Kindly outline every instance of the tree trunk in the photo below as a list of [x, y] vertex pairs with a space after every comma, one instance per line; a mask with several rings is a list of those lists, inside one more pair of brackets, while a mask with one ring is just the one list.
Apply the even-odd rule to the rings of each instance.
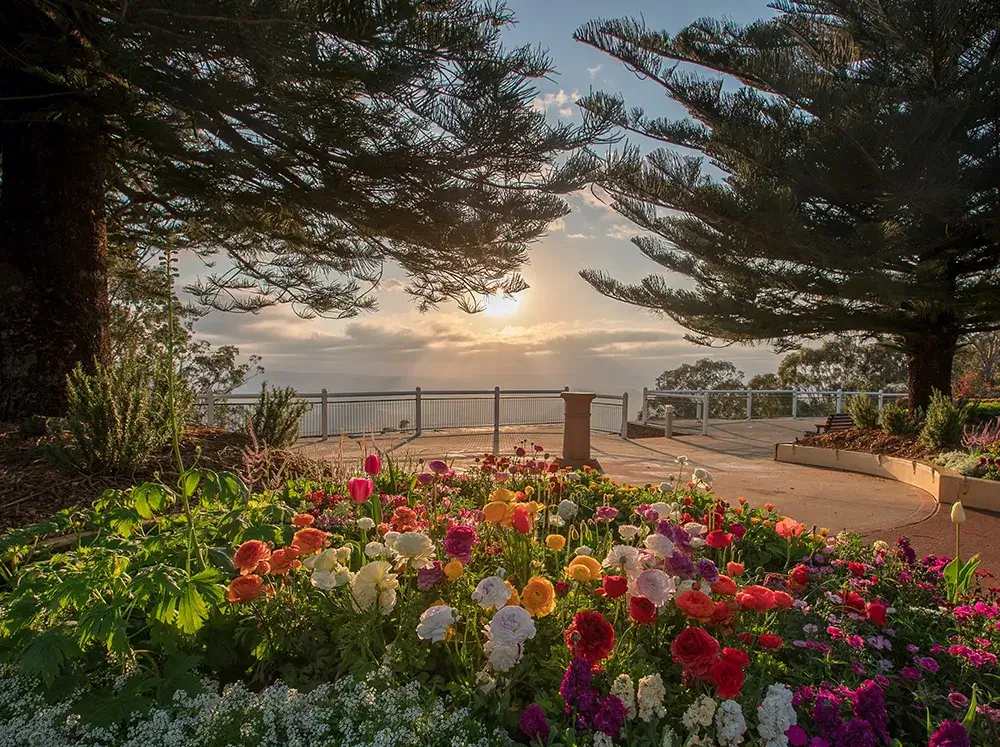
[[926, 408], [935, 389], [950, 395], [952, 370], [959, 335], [950, 328], [940, 330], [930, 330], [923, 336], [906, 337], [904, 348], [908, 357], [908, 397], [911, 408]]
[[109, 352], [107, 332], [109, 319], [104, 174], [107, 142], [100, 132], [81, 130], [54, 123], [17, 123], [0, 125], [0, 147], [3, 172], [0, 187], [0, 421], [35, 415], [58, 416], [66, 411], [66, 376], [79, 361], [90, 367], [94, 360], [107, 360]]

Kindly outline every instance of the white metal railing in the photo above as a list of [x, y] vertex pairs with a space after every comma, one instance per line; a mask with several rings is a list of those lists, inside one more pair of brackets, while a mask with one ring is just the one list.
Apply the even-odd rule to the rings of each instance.
[[658, 409], [664, 407], [664, 420], [670, 419], [671, 425], [678, 420], [700, 423], [702, 433], [707, 435], [710, 420], [753, 420], [756, 415], [759, 419], [783, 417], [815, 417], [833, 410], [838, 414], [842, 413], [846, 402], [852, 397], [861, 396], [877, 398], [878, 410], [882, 410], [888, 400], [907, 397], [905, 392], [842, 390], [800, 390], [796, 389], [766, 390], [737, 389], [717, 390], [698, 389], [652, 390], [644, 387], [642, 393], [643, 401], [639, 421], [645, 424], [650, 421], [650, 402]]
[[[564, 405], [561, 396], [569, 387], [559, 390], [532, 389], [424, 390], [418, 387], [412, 390], [373, 392], [330, 392], [324, 389], [317, 393], [299, 393], [299, 399], [311, 404], [300, 424], [300, 436], [327, 438], [332, 435], [392, 434], [419, 435], [426, 431], [473, 428], [493, 428], [494, 450], [498, 450], [500, 429], [504, 427], [559, 424], [563, 422]], [[244, 429], [248, 413], [257, 404], [258, 394], [209, 394], [198, 399], [200, 417], [206, 425]], [[627, 436], [628, 414], [628, 393], [618, 394], [596, 394], [591, 410], [591, 430]]]

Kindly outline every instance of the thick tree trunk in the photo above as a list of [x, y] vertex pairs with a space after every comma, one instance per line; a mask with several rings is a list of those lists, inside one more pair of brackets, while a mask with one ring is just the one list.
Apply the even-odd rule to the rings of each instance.
[[925, 335], [905, 338], [905, 348], [908, 358], [908, 397], [911, 408], [926, 408], [935, 389], [950, 395], [951, 387], [952, 368], [959, 336], [957, 332], [950, 329], [937, 330], [929, 329]]
[[102, 133], [80, 130], [53, 123], [0, 124], [0, 148], [2, 152], [2, 183], [0, 187], [0, 420], [36, 415], [56, 416], [64, 413], [66, 405], [66, 375], [79, 361], [90, 367], [95, 359], [106, 360], [109, 352], [107, 333], [109, 320], [104, 177], [106, 142]]

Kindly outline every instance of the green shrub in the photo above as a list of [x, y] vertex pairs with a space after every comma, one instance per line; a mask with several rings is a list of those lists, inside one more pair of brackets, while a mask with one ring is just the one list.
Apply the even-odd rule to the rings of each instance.
[[927, 411], [925, 423], [919, 437], [920, 442], [928, 446], [939, 448], [945, 446], [961, 444], [967, 416], [968, 405], [955, 405], [947, 394], [934, 390]]
[[299, 400], [296, 390], [290, 387], [285, 388], [269, 387], [265, 381], [262, 385], [261, 393], [251, 415], [253, 436], [259, 441], [273, 447], [284, 448], [292, 445], [297, 441], [299, 433], [299, 424], [302, 417], [311, 407], [307, 402]]
[[980, 400], [972, 403], [968, 410], [967, 417], [967, 423], [970, 425], [979, 425], [1000, 418], [1000, 400], [994, 399], [988, 400]]
[[90, 472], [117, 474], [131, 474], [143, 465], [152, 453], [165, 445], [169, 437], [166, 397], [155, 382], [162, 380], [147, 360], [132, 356], [120, 359], [109, 365], [97, 364], [94, 374], [88, 374], [79, 363], [67, 378], [68, 402], [67, 414], [56, 434], [50, 454], [60, 461]]
[[917, 432], [919, 424], [919, 413], [911, 414], [905, 404], [897, 401], [884, 406], [880, 414], [879, 421], [882, 428], [891, 435], [900, 436], [908, 436]]
[[974, 455], [964, 451], [951, 451], [939, 455], [934, 459], [934, 463], [943, 468], [957, 472], [965, 476], [974, 477], [982, 477], [985, 471], [980, 459], [980, 455]]
[[861, 395], [853, 398], [849, 401], [848, 409], [857, 427], [867, 429], [874, 429], [878, 427], [880, 414], [878, 408], [877, 403], [867, 396]]

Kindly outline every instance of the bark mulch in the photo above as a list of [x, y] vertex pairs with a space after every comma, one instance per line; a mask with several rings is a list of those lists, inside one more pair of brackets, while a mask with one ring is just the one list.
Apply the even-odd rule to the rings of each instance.
[[797, 441], [803, 445], [892, 456], [930, 462], [940, 450], [917, 443], [916, 436], [894, 436], [880, 430], [853, 428], [847, 430], [821, 434], [804, 436]]

